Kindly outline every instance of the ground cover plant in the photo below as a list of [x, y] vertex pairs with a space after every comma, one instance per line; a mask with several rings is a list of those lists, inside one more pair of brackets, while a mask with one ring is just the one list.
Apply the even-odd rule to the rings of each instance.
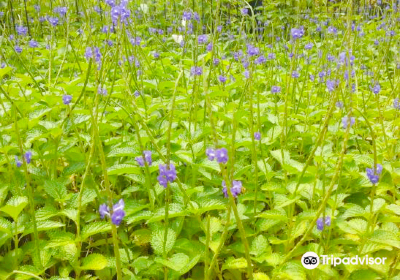
[[[400, 279], [399, 187], [400, 181], [400, 99], [400, 13], [397, 1], [368, 3], [352, 1], [320, 3], [275, 1], [254, 5], [245, 1], [140, 1], [134, 0], [64, 1], [9, 1], [0, 1], [0, 279], [316, 279]], [[336, 257], [368, 256], [387, 259], [384, 264], [321, 264], [312, 271], [302, 264], [302, 255], [307, 252]]]

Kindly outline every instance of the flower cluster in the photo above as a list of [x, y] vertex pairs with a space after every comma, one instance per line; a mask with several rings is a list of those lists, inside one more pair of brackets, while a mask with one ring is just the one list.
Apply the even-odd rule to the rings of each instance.
[[143, 156], [139, 156], [135, 158], [137, 162], [141, 167], [145, 166], [145, 160], [149, 166], [152, 164], [152, 159], [151, 155], [152, 155], [151, 151], [143, 151]]
[[[242, 189], [242, 182], [240, 181], [233, 180], [232, 183], [232, 188], [231, 186], [230, 191], [233, 197], [236, 197], [241, 193]], [[222, 181], [223, 191], [224, 196], [227, 197], [228, 197], [228, 193], [227, 188], [225, 181]]]
[[176, 170], [174, 164], [171, 163], [169, 167], [169, 169], [167, 169], [167, 165], [164, 165], [160, 164], [159, 167], [159, 175], [157, 178], [158, 181], [160, 185], [161, 185], [165, 188], [167, 188], [167, 186], [168, 182], [172, 182], [176, 179], [177, 175]]
[[321, 231], [322, 231], [325, 225], [328, 226], [332, 225], [331, 224], [331, 218], [332, 217], [329, 216], [325, 217], [325, 222], [323, 218], [318, 218], [316, 222], [317, 226], [317, 229]]
[[372, 184], [377, 184], [379, 180], [379, 176], [382, 172], [383, 168], [381, 164], [376, 164], [376, 167], [375, 172], [373, 168], [367, 168], [366, 170], [367, 176]]
[[110, 210], [107, 204], [104, 204], [100, 205], [99, 210], [100, 216], [102, 220], [106, 216], [111, 216], [112, 223], [118, 226], [119, 226], [125, 216], [124, 206], [125, 206], [123, 199], [120, 199], [117, 203], [113, 205], [113, 210], [111, 214], [110, 215]]
[[218, 163], [226, 163], [228, 160], [228, 152], [226, 148], [216, 149], [209, 148], [207, 149], [206, 150], [206, 154], [209, 160], [212, 161], [215, 159], [216, 159]]
[[[27, 164], [30, 164], [32, 159], [32, 153], [33, 152], [29, 151], [24, 154], [24, 157]], [[18, 168], [21, 167], [23, 162], [19, 160], [18, 156], [15, 156], [15, 161], [16, 165]]]

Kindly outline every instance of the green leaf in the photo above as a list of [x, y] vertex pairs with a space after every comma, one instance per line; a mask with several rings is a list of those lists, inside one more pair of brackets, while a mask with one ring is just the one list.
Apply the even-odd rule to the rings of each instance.
[[228, 258], [228, 260], [223, 264], [222, 269], [222, 270], [231, 269], [242, 269], [247, 267], [247, 262], [245, 258], [237, 258], [237, 259], [230, 257], [232, 258]]
[[55, 199], [59, 201], [62, 201], [66, 199], [67, 194], [67, 190], [65, 186], [61, 183], [60, 182], [47, 180], [44, 184], [44, 189], [46, 193]]
[[109, 168], [108, 167], [107, 173], [108, 171], [108, 175], [113, 175], [132, 174], [137, 174], [137, 175], [141, 174], [140, 168], [138, 166], [130, 164], [117, 164], [113, 166]]
[[[165, 230], [163, 229], [160, 229], [153, 231], [151, 239], [151, 245], [157, 255], [163, 255], [164, 251], [164, 247], [163, 246], [164, 242]], [[166, 255], [173, 247], [175, 243], [176, 239], [176, 234], [174, 230], [170, 228], [169, 228], [167, 232], [167, 237], [165, 245], [165, 251]]]
[[9, 199], [5, 206], [4, 205], [1, 209], [0, 207], [0, 211], [4, 212], [13, 218], [14, 221], [16, 221], [18, 217], [21, 212], [25, 207], [28, 203], [28, 198], [23, 196], [13, 196], [13, 197]]
[[107, 259], [102, 255], [100, 254], [92, 254], [83, 259], [81, 269], [84, 270], [100, 270], [106, 267], [107, 263]]
[[104, 232], [111, 231], [111, 225], [109, 222], [103, 221], [95, 221], [97, 222], [93, 222], [84, 226], [82, 230], [81, 237], [82, 241], [86, 240], [89, 237], [98, 233]]

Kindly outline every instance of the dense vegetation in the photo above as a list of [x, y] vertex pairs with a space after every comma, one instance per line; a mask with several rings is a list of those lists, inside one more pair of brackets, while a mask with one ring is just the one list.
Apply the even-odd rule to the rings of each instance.
[[[360, 3], [348, 1], [315, 5], [306, 1], [292, 3], [281, 1], [266, 3], [255, 9], [245, 1], [165, 1], [91, 0], [18, 1], [0, 1], [0, 232], [0, 279], [303, 279], [400, 279], [400, 191], [400, 117], [400, 13], [396, 2]], [[339, 257], [366, 256], [387, 257], [386, 264], [363, 264], [319, 265], [314, 271], [303, 268], [301, 256], [308, 251]]]

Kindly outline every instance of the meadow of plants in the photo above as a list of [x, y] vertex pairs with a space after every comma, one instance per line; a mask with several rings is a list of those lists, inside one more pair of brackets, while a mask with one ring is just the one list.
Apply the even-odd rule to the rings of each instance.
[[[0, 279], [101, 279], [256, 279], [400, 279], [400, 99], [400, 1], [357, 2], [266, 1], [258, 7], [254, 2], [211, 0], [190, 1], [86, 0], [6, 0], [0, 5]], [[338, 257], [368, 256], [387, 259], [383, 264], [321, 264], [313, 271], [302, 264], [302, 255], [307, 252]]]

